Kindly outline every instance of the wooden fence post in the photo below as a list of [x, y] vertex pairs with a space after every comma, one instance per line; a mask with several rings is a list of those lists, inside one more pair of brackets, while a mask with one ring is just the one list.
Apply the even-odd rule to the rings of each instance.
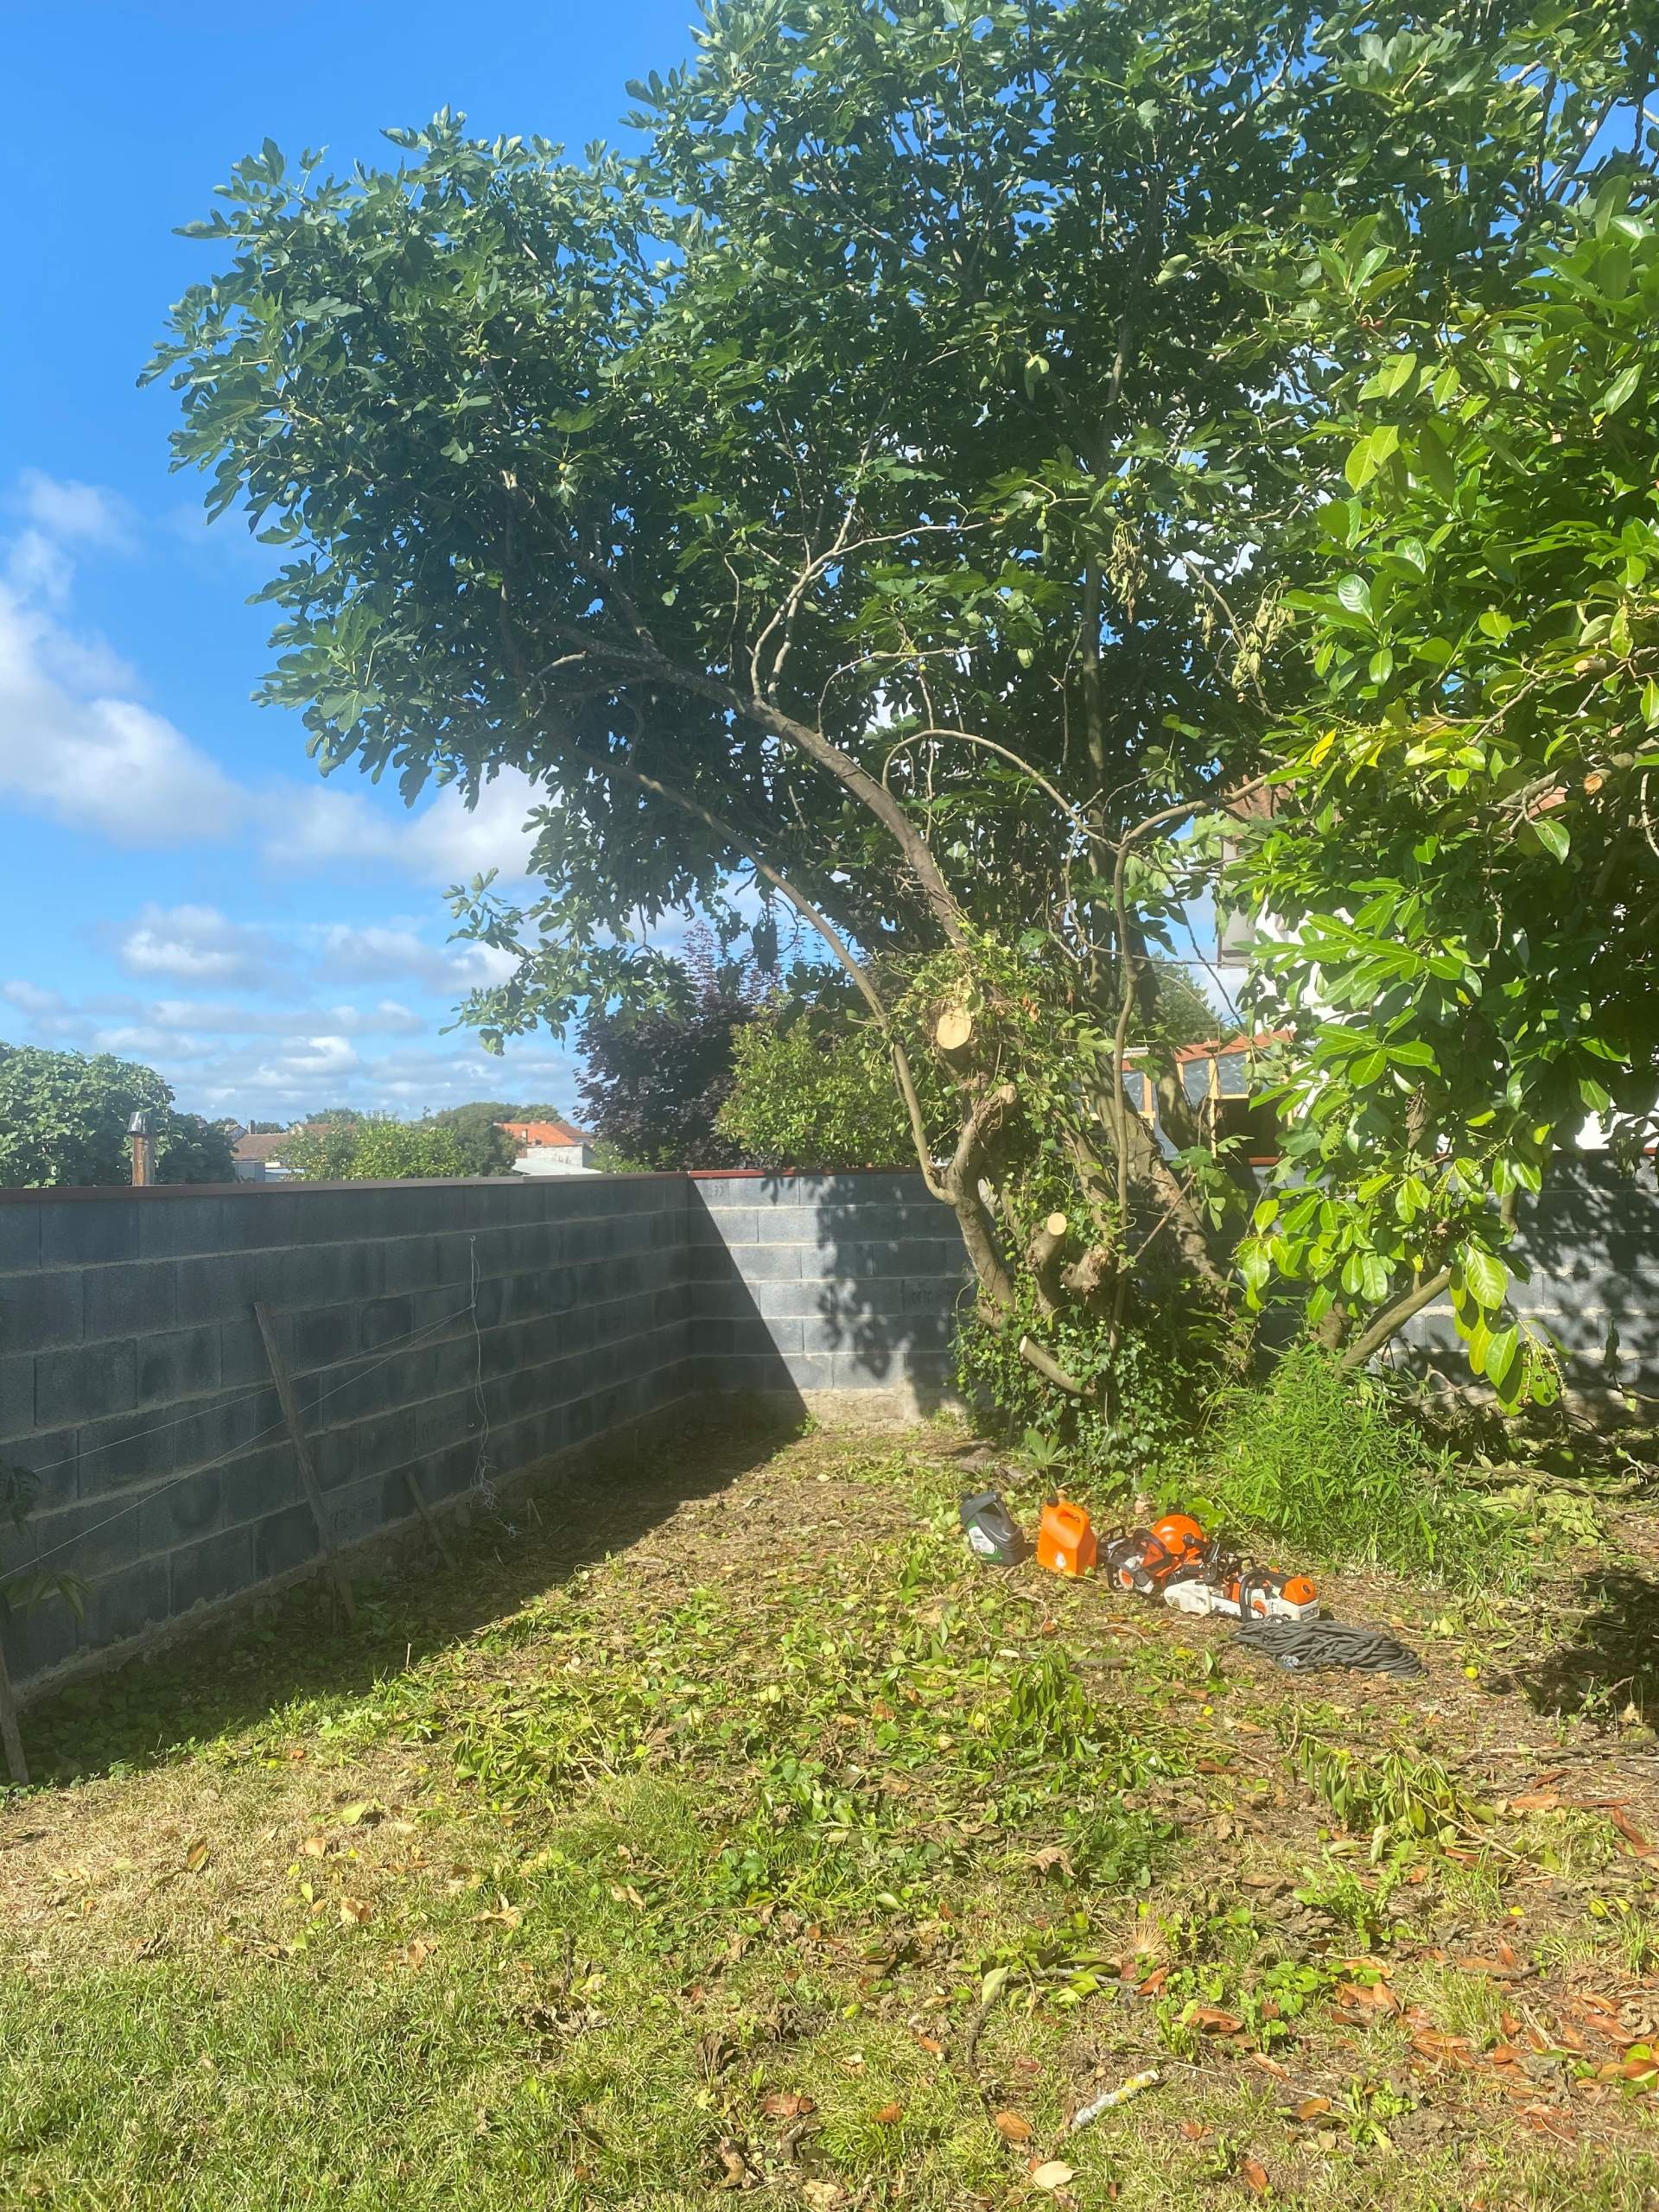
[[327, 1521], [315, 1468], [304, 1430], [288, 1367], [270, 1313], [263, 1303], [255, 1300], [253, 1307], [285, 1422], [313, 1514], [325, 1567], [346, 1622], [354, 1621], [354, 1606], [350, 1583], [343, 1570]]
[[18, 1711], [3, 1649], [0, 1647], [0, 1736], [3, 1739], [8, 1769], [12, 1781], [22, 1786], [28, 1786], [29, 1776], [19, 1726]]

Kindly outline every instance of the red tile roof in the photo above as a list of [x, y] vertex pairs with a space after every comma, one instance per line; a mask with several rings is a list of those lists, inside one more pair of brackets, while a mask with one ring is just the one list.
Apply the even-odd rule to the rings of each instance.
[[588, 1136], [560, 1121], [503, 1122], [496, 1125], [515, 1139], [521, 1149], [543, 1147], [564, 1147], [577, 1146], [591, 1141]]

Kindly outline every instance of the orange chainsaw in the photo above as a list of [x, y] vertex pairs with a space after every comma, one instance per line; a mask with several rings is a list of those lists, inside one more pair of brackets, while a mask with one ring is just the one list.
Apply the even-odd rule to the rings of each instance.
[[1148, 1597], [1159, 1597], [1173, 1609], [1192, 1615], [1217, 1614], [1239, 1618], [1304, 1620], [1318, 1617], [1320, 1604], [1317, 1589], [1309, 1579], [1249, 1563], [1209, 1535], [1190, 1515], [1175, 1513], [1100, 1542], [1100, 1566], [1107, 1579], [1119, 1588]]

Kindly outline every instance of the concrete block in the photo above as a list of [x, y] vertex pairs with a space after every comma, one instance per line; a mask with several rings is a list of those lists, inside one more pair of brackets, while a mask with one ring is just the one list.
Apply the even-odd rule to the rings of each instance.
[[439, 1280], [437, 1270], [443, 1241], [431, 1233], [397, 1236], [386, 1242], [382, 1253], [382, 1278], [385, 1292], [391, 1294], [428, 1288]]
[[225, 1318], [217, 1326], [221, 1384], [227, 1388], [254, 1386], [268, 1381], [270, 1371], [262, 1337], [250, 1311], [245, 1317]]
[[85, 1338], [91, 1341], [168, 1331], [176, 1325], [178, 1266], [175, 1261], [151, 1261], [86, 1269], [82, 1276]]
[[168, 1484], [139, 1501], [137, 1516], [137, 1537], [131, 1548], [137, 1556], [173, 1550], [176, 1546], [199, 1539], [220, 1526], [223, 1514], [223, 1493], [220, 1476], [216, 1471], [206, 1470]]
[[118, 1502], [76, 1503], [32, 1514], [16, 1538], [8, 1538], [9, 1559], [18, 1567], [41, 1562], [48, 1571], [92, 1577], [126, 1566], [142, 1554], [137, 1539], [138, 1520], [136, 1500], [130, 1512]]
[[330, 1430], [311, 1436], [311, 1452], [320, 1485], [325, 1494], [350, 1485], [361, 1471], [359, 1455], [360, 1436], [356, 1425]]
[[79, 1642], [83, 1648], [98, 1649], [165, 1622], [170, 1611], [170, 1581], [168, 1560], [164, 1557], [144, 1560], [92, 1583], [87, 1593], [86, 1616], [79, 1627]]
[[198, 1542], [181, 1546], [169, 1556], [171, 1612], [176, 1617], [196, 1607], [237, 1595], [252, 1587], [254, 1581], [252, 1529], [246, 1525], [216, 1533]]
[[234, 1241], [227, 1232], [235, 1217], [235, 1203], [222, 1197], [171, 1197], [143, 1204], [136, 1209], [137, 1234], [137, 1257], [147, 1260], [171, 1259], [189, 1255], [219, 1255]]
[[78, 1501], [79, 1431], [71, 1427], [51, 1431], [35, 1431], [25, 1439], [0, 1442], [0, 1456], [24, 1466], [35, 1479], [33, 1510], [37, 1514]]
[[209, 1325], [137, 1338], [137, 1395], [140, 1408], [218, 1389], [221, 1382], [220, 1332]]
[[691, 1217], [693, 1241], [702, 1245], [750, 1243], [759, 1242], [763, 1217], [770, 1220], [775, 1217], [758, 1206], [733, 1205], [700, 1211]]
[[77, 1647], [78, 1626], [75, 1613], [67, 1603], [53, 1599], [25, 1614], [10, 1617], [5, 1624], [4, 1638], [9, 1669], [15, 1686], [22, 1686], [72, 1658]]
[[260, 1431], [280, 1421], [274, 1389], [263, 1392], [210, 1397], [177, 1414], [153, 1407], [137, 1415], [123, 1414], [82, 1424], [79, 1432], [80, 1495], [85, 1497], [111, 1496], [137, 1483], [149, 1484], [247, 1450]]
[[266, 1516], [251, 1527], [253, 1574], [255, 1585], [289, 1572], [319, 1558], [320, 1549], [316, 1530], [308, 1504], [301, 1503]]
[[356, 1464], [359, 1476], [384, 1472], [413, 1460], [418, 1456], [416, 1408], [406, 1405], [357, 1425], [353, 1433], [357, 1440]]
[[715, 1388], [723, 1390], [825, 1389], [834, 1387], [834, 1356], [828, 1354], [727, 1354], [711, 1363]]
[[258, 1521], [304, 1500], [296, 1460], [291, 1446], [285, 1439], [257, 1448], [230, 1462], [218, 1471], [222, 1499], [221, 1519], [226, 1526]]
[[46, 1201], [42, 1204], [41, 1219], [41, 1255], [43, 1266], [105, 1264], [135, 1259], [138, 1256], [138, 1219], [147, 1205], [164, 1209], [167, 1201], [147, 1201], [118, 1192], [95, 1199]]
[[310, 1244], [291, 1248], [281, 1255], [276, 1302], [285, 1309], [310, 1308], [358, 1303], [380, 1295], [384, 1282], [384, 1247], [378, 1243], [366, 1243]]
[[0, 1277], [0, 1353], [25, 1353], [80, 1341], [82, 1334], [82, 1277], [79, 1271], [66, 1269]]
[[35, 1361], [29, 1354], [0, 1354], [0, 1438], [15, 1440], [27, 1437], [35, 1429]]
[[39, 1193], [0, 1192], [0, 1273], [32, 1270], [40, 1265], [41, 1247], [41, 1220], [42, 1201]]
[[291, 1313], [286, 1319], [289, 1356], [296, 1370], [311, 1377], [315, 1372], [353, 1359], [362, 1349], [359, 1341], [360, 1306], [348, 1301]]
[[[755, 1242], [763, 1244], [796, 1244], [813, 1251], [827, 1243], [819, 1224], [816, 1210], [802, 1208], [780, 1208], [760, 1213], [756, 1217]], [[724, 1215], [714, 1217], [724, 1221]]]
[[361, 1307], [359, 1332], [359, 1347], [366, 1353], [374, 1352], [394, 1341], [409, 1336], [414, 1329], [412, 1298], [406, 1294], [381, 1297], [369, 1300]]
[[[734, 1261], [741, 1281], [754, 1281], [798, 1279], [807, 1271], [802, 1263], [804, 1250], [810, 1255], [810, 1248], [798, 1245], [757, 1245], [752, 1248], [738, 1247], [726, 1255], [728, 1261]], [[711, 1270], [717, 1281], [725, 1270]]]
[[35, 1357], [35, 1416], [38, 1426], [57, 1427], [135, 1409], [137, 1400], [137, 1350], [133, 1339], [126, 1338], [42, 1352]]
[[181, 1326], [213, 1325], [251, 1319], [251, 1308], [255, 1300], [275, 1303], [280, 1286], [283, 1253], [253, 1251], [182, 1257], [177, 1263], [177, 1324]]

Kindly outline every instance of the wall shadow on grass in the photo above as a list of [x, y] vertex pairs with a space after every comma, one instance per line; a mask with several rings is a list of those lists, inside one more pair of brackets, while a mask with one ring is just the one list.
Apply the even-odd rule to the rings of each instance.
[[357, 1624], [336, 1626], [319, 1582], [308, 1582], [283, 1594], [260, 1621], [226, 1626], [40, 1700], [22, 1719], [34, 1781], [51, 1785], [163, 1764], [196, 1742], [255, 1727], [295, 1700], [365, 1694], [378, 1680], [446, 1648], [571, 1578], [582, 1567], [645, 1536], [683, 1502], [715, 1494], [768, 1458], [798, 1429], [775, 1414], [700, 1408], [598, 1447], [579, 1466], [528, 1476], [503, 1497], [498, 1519], [483, 1513], [466, 1530], [449, 1525], [458, 1565], [447, 1570], [411, 1539], [407, 1560], [377, 1580], [356, 1582]]

